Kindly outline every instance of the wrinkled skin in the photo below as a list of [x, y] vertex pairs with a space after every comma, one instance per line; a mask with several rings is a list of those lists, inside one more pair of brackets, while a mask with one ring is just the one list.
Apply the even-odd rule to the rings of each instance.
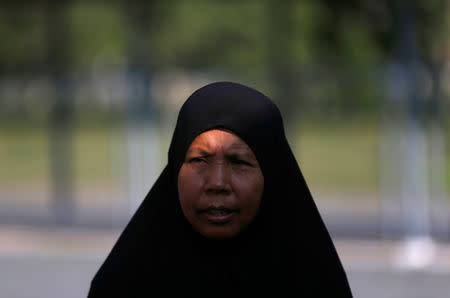
[[187, 151], [184, 162], [179, 172], [178, 181], [178, 193], [183, 214], [197, 232], [209, 239], [226, 239], [234, 237], [243, 231], [255, 217], [258, 212], [264, 188], [264, 178], [258, 162], [253, 152], [245, 142], [233, 133], [222, 130], [214, 129], [202, 133], [194, 139]]

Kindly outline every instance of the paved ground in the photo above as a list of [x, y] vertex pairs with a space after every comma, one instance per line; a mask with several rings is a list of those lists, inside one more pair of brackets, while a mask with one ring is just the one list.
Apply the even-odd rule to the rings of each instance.
[[[118, 231], [90, 230], [78, 230], [47, 228], [29, 228], [9, 226], [0, 226], [0, 298], [7, 298], [54, 298], [72, 298], [86, 297], [90, 280], [118, 236]], [[416, 262], [406, 263], [399, 258], [406, 251], [403, 243], [384, 241], [361, 241], [336, 239], [335, 243], [347, 272], [355, 297], [377, 298], [381, 297], [412, 298], [448, 298], [450, 291], [450, 244], [441, 243], [434, 245], [434, 254], [431, 255], [417, 245], [420, 256], [429, 256]]]

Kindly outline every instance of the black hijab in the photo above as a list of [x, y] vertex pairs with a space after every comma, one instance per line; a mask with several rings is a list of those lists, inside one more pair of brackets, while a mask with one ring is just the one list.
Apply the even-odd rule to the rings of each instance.
[[[155, 297], [176, 295], [180, 297], [251, 297], [271, 295], [277, 297], [352, 297], [345, 273], [330, 237], [317, 209], [285, 136], [281, 115], [275, 104], [263, 94], [246, 86], [229, 82], [218, 82], [206, 86], [194, 92], [183, 105], [180, 111], [168, 154], [168, 164], [136, 212], [92, 281], [88, 297]], [[264, 178], [264, 192], [258, 214], [251, 224], [238, 236], [230, 240], [207, 240], [192, 229], [182, 213], [177, 194], [177, 178], [187, 150], [194, 138], [203, 132], [215, 128], [225, 129], [234, 133], [244, 140], [254, 153], [260, 165]]]

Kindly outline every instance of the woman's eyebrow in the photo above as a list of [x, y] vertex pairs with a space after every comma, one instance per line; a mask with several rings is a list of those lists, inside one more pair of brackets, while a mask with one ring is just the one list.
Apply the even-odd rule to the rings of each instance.
[[230, 158], [244, 159], [255, 160], [255, 158], [251, 152], [247, 151], [234, 151], [229, 153], [226, 155]]
[[214, 155], [212, 153], [207, 151], [203, 149], [198, 148], [194, 148], [189, 150], [188, 149], [188, 154], [197, 154], [205, 157]]

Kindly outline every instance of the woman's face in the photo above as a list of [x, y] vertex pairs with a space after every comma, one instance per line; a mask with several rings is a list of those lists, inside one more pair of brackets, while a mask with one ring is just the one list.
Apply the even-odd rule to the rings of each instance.
[[226, 131], [214, 129], [204, 132], [196, 137], [188, 149], [178, 177], [178, 190], [181, 207], [184, 214], [195, 230], [205, 237], [211, 239], [223, 239], [237, 236], [253, 220], [258, 211], [264, 187], [264, 178], [258, 162], [254, 154], [244, 141], [234, 134]]

